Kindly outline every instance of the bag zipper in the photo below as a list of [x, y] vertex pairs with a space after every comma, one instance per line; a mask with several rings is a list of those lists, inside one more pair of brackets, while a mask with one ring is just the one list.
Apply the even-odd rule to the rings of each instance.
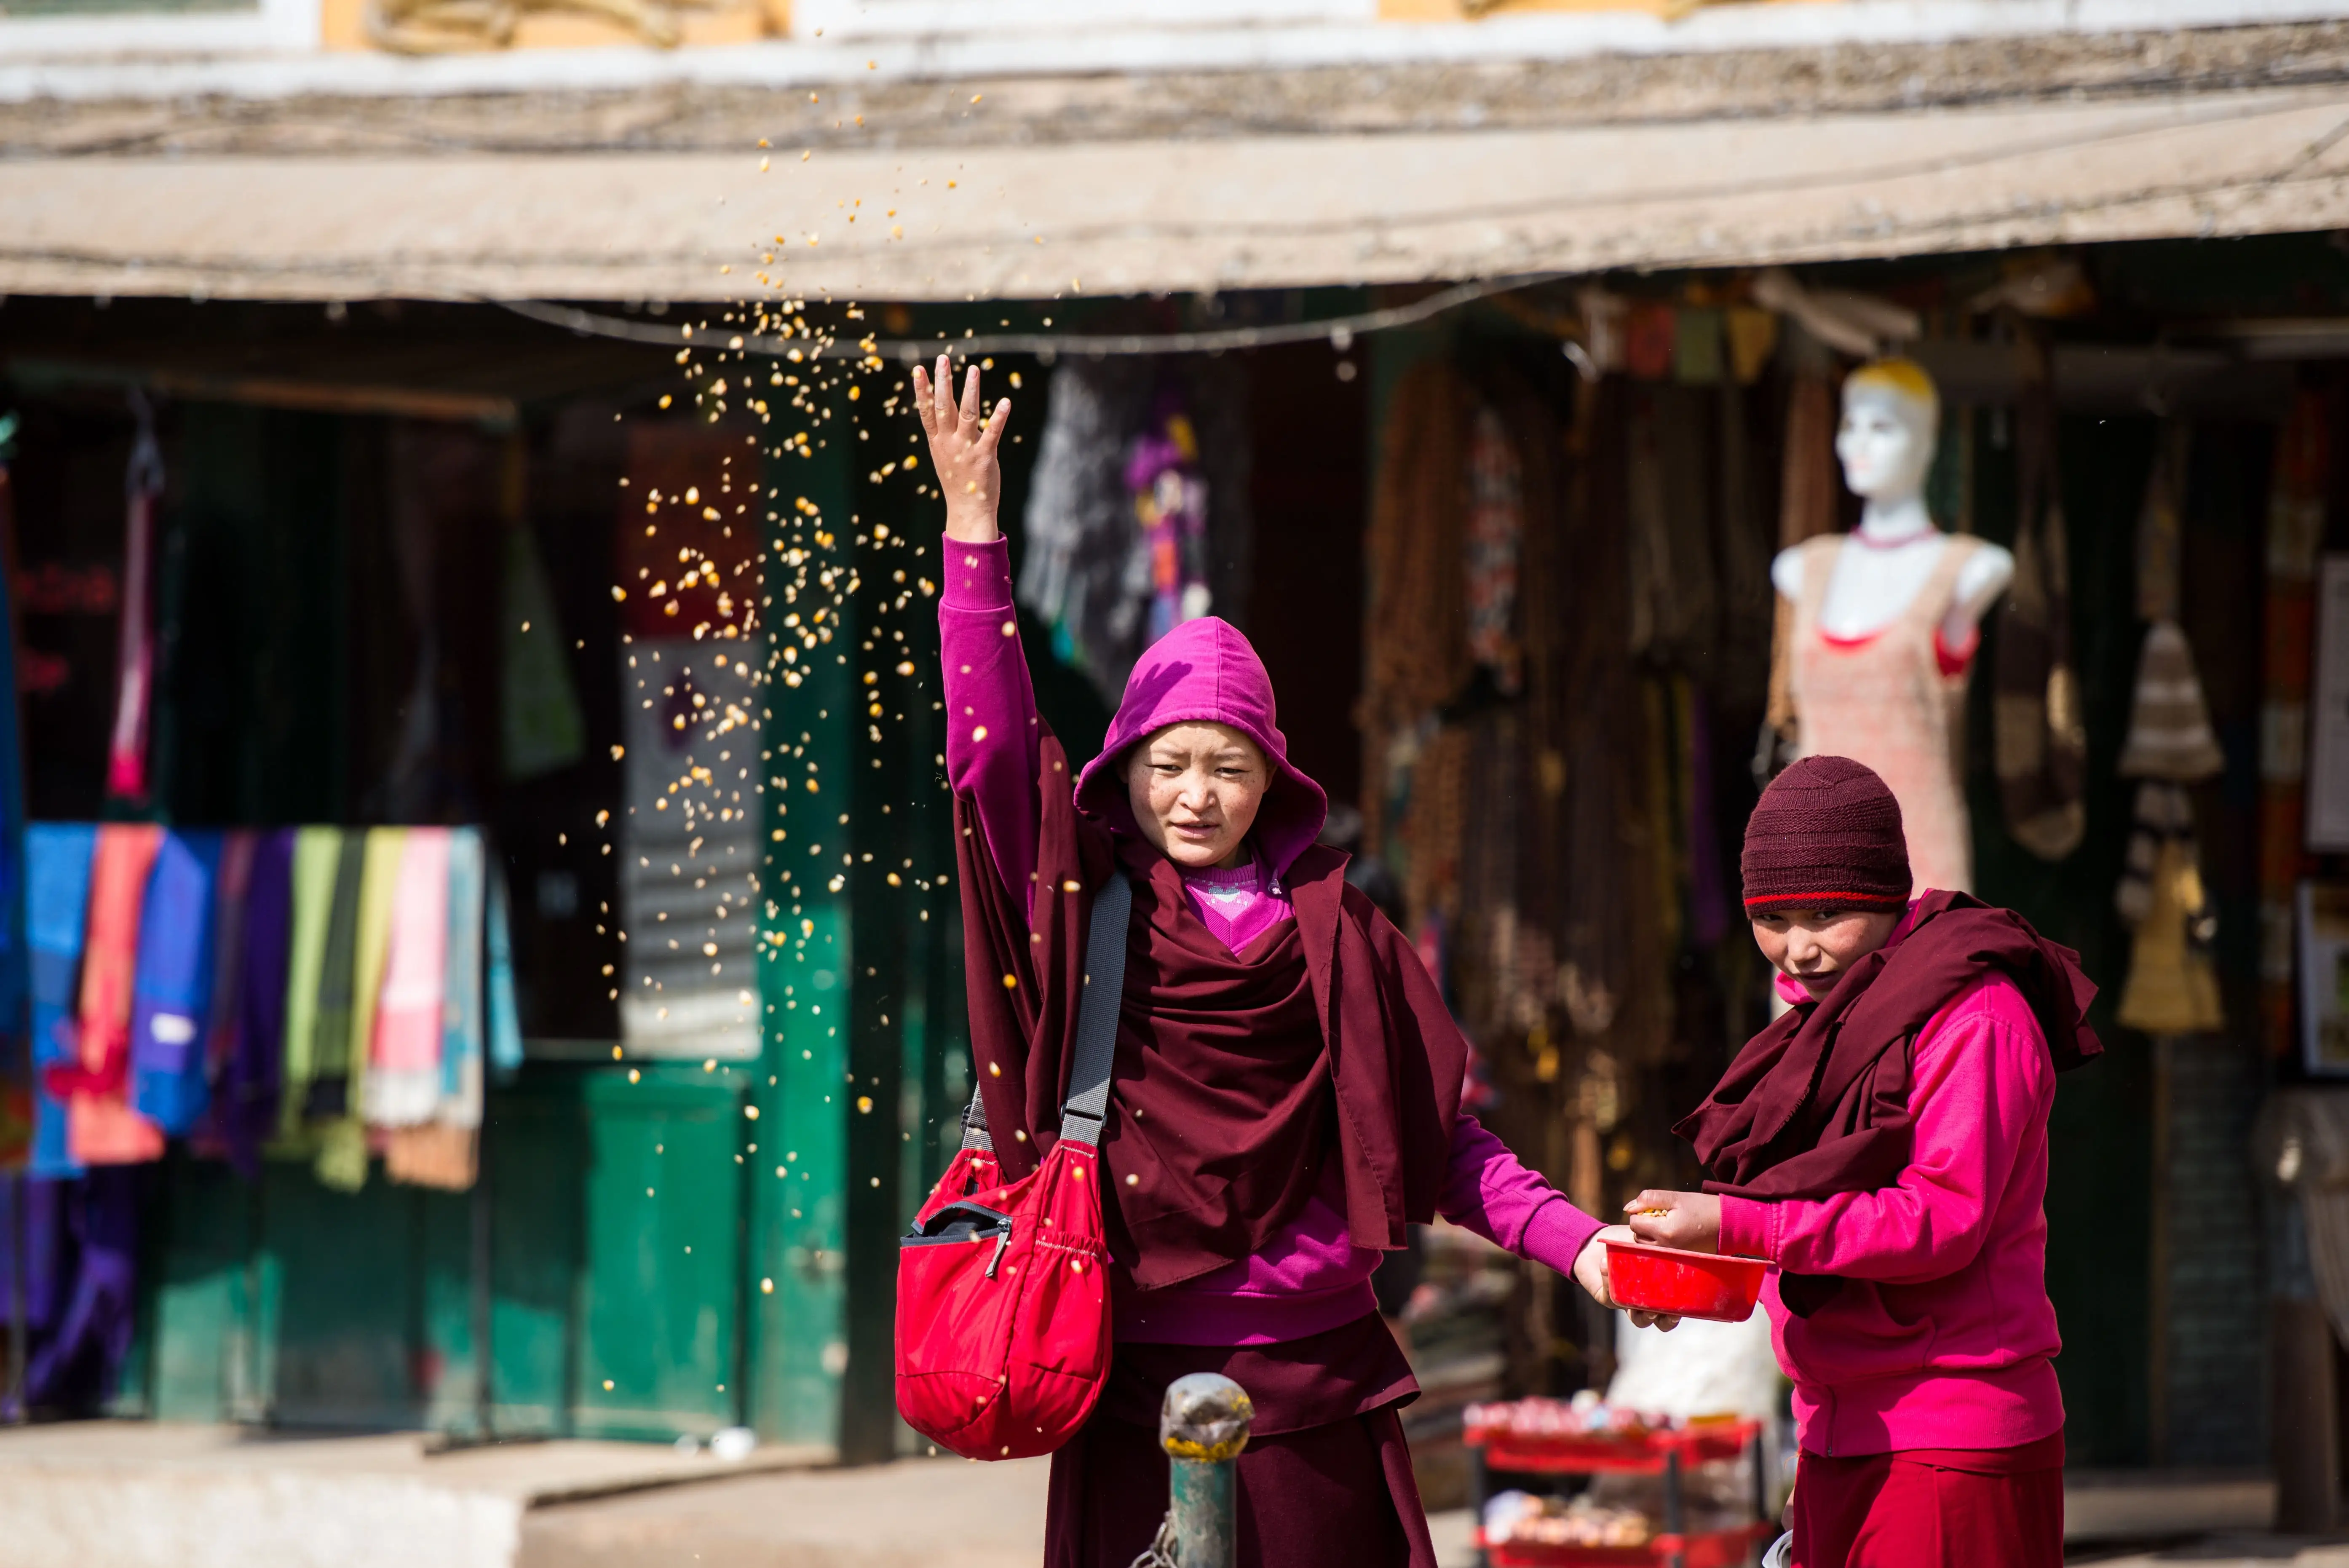
[[[974, 1202], [959, 1201], [945, 1207], [930, 1218], [926, 1227], [901, 1238], [901, 1248], [963, 1243], [994, 1239], [995, 1248], [983, 1277], [995, 1279], [1014, 1231], [1012, 1216]], [[950, 1233], [926, 1233], [931, 1226]]]

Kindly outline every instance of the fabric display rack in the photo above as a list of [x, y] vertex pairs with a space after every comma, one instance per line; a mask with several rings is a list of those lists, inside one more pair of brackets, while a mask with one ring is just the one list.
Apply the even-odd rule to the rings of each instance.
[[[1677, 1428], [1527, 1434], [1471, 1417], [1464, 1436], [1471, 1455], [1472, 1495], [1479, 1568], [1734, 1568], [1749, 1563], [1776, 1532], [1768, 1516], [1761, 1445], [1764, 1423], [1746, 1418], [1699, 1422]], [[1661, 1528], [1640, 1543], [1607, 1545], [1488, 1539], [1484, 1521], [1495, 1474], [1525, 1479], [1649, 1474], [1661, 1479]], [[1752, 1520], [1735, 1526], [1691, 1531], [1686, 1480], [1692, 1466], [1750, 1457]]]

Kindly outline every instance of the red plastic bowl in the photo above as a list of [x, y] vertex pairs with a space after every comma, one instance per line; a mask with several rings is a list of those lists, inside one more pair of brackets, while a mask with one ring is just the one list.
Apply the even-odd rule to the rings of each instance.
[[1607, 1242], [1609, 1290], [1619, 1305], [1643, 1311], [1723, 1322], [1742, 1322], [1752, 1314], [1767, 1265], [1761, 1260], [1686, 1251], [1649, 1244]]

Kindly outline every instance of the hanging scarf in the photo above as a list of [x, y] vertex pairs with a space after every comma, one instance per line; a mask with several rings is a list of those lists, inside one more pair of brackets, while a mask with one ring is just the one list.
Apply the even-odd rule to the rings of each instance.
[[2042, 860], [2062, 860], [2076, 849], [2084, 837], [2086, 743], [2077, 679], [2072, 662], [2066, 534], [2058, 486], [2053, 391], [2044, 378], [2025, 383], [2018, 439], [2020, 511], [2014, 545], [2015, 575], [2000, 613], [1993, 680], [1994, 759], [2009, 834]]
[[98, 828], [88, 824], [32, 824], [26, 831], [28, 943], [30, 950], [32, 1059], [35, 1076], [35, 1133], [28, 1174], [36, 1178], [65, 1178], [81, 1173], [69, 1149], [67, 1101], [49, 1085], [51, 1071], [78, 1062], [77, 994]]
[[429, 1120], [440, 1100], [442, 1033], [449, 940], [450, 829], [419, 826], [407, 830], [396, 875], [382, 985], [372, 1033], [366, 1090], [366, 1120], [379, 1127], [410, 1126]]
[[460, 827], [449, 830], [441, 1011], [440, 1016], [438, 1096], [430, 1118], [419, 1125], [394, 1128], [385, 1144], [385, 1172], [393, 1181], [449, 1190], [470, 1189], [477, 1177], [479, 1133], [483, 1113], [485, 922], [487, 903], [485, 850], [479, 828]]
[[283, 1012], [278, 1134], [288, 1156], [299, 1153], [319, 1062], [319, 1010], [334, 917], [345, 836], [339, 828], [307, 826], [295, 831], [290, 855], [288, 950]]
[[[1957, 892], [1935, 891], [1915, 904], [1907, 931], [1855, 964], [1825, 998], [1797, 1003], [1746, 1044], [1711, 1096], [1673, 1130], [1692, 1144], [1707, 1174], [1704, 1190], [1763, 1200], [1817, 1199], [1891, 1186], [1912, 1158], [1913, 1123], [1909, 1104], [1913, 1040], [1933, 1017], [1990, 977], [2002, 975], [2018, 987], [2038, 1020], [2057, 1072], [2069, 1071], [2102, 1053], [2085, 1013], [2096, 989], [2079, 968], [2076, 953], [2042, 937], [2019, 915]], [[1841, 1288], [1838, 1278], [1781, 1273], [1781, 1295], [1790, 1311], [1807, 1317]]]
[[137, 1163], [156, 1159], [162, 1153], [162, 1137], [155, 1126], [132, 1111], [127, 1102], [132, 997], [140, 915], [148, 877], [160, 843], [161, 830], [150, 825], [108, 824], [100, 826], [92, 866], [88, 931], [83, 964], [76, 1061], [50, 1069], [51, 1090], [68, 1096], [68, 1136], [72, 1158], [85, 1166]]
[[1298, 853], [1287, 877], [1296, 918], [1234, 956], [1196, 919], [1172, 861], [1074, 810], [1064, 751], [1048, 730], [1040, 743], [1041, 812], [1033, 924], [1000, 883], [972, 800], [958, 793], [955, 811], [972, 1041], [988, 1125], [1008, 1179], [1028, 1175], [1055, 1137], [1069, 1072], [1092, 891], [1121, 867], [1135, 886], [1110, 1120], [1101, 1147], [1113, 1256], [1139, 1289], [1167, 1287], [1252, 1254], [1292, 1220], [1335, 1161], [1353, 1243], [1380, 1250], [1404, 1244], [1407, 1222], [1427, 1222], [1444, 1179], [1466, 1048], [1433, 984], [1399, 934], [1343, 877], [1344, 856], [1318, 845]]
[[214, 1085], [212, 1124], [215, 1137], [232, 1167], [249, 1180], [259, 1176], [261, 1147], [276, 1122], [280, 1068], [285, 1044], [295, 835], [293, 830], [275, 830], [258, 835], [252, 851], [235, 975], [235, 999], [231, 1013], [227, 1048]]
[[204, 1046], [209, 1029], [215, 965], [213, 918], [222, 842], [219, 834], [174, 832], [165, 834], [159, 846], [142, 905], [130, 1033], [130, 1107], [170, 1136], [183, 1136], [193, 1129], [205, 1104]]
[[212, 1002], [202, 1050], [206, 1106], [191, 1139], [197, 1152], [210, 1158], [224, 1158], [227, 1150], [220, 1136], [221, 1094], [232, 1070], [243, 1001], [241, 983], [253, 867], [263, 835], [254, 829], [234, 829], [222, 834], [214, 890]]
[[364, 829], [336, 833], [329, 897], [317, 965], [303, 1118], [306, 1122], [325, 1122], [345, 1116], [349, 1103], [352, 1012], [359, 935], [360, 903], [366, 862], [367, 836]]
[[126, 474], [126, 522], [123, 595], [119, 632], [117, 699], [109, 751], [107, 787], [109, 795], [132, 804], [144, 804], [149, 791], [148, 745], [154, 653], [150, 607], [155, 506], [163, 486], [162, 463], [150, 410], [142, 394], [131, 394], [139, 428]]

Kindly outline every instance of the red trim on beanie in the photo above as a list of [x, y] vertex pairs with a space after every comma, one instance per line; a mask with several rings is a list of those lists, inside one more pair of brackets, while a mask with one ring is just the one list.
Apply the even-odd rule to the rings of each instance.
[[1782, 905], [1825, 909], [1852, 908], [1905, 909], [1909, 900], [1906, 895], [1890, 895], [1879, 892], [1829, 891], [1770, 895], [1746, 898], [1744, 901], [1748, 910], [1761, 905]]

